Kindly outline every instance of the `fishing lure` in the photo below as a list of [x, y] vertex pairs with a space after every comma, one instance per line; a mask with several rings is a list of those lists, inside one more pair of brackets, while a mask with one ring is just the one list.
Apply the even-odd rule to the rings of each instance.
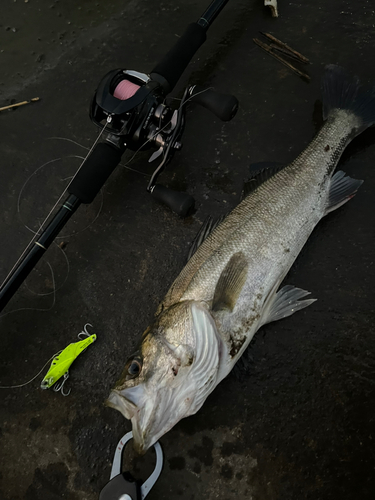
[[[50, 368], [41, 383], [41, 389], [47, 389], [55, 384], [54, 390], [57, 391], [61, 390], [61, 393], [65, 396], [69, 395], [70, 391], [64, 394], [63, 387], [69, 376], [69, 368], [78, 356], [91, 344], [96, 341], [97, 336], [94, 334], [90, 336], [86, 330], [86, 324], [84, 330], [80, 335], [79, 333], [79, 338], [81, 334], [86, 336], [86, 338], [77, 342], [69, 344], [66, 348], [53, 358]], [[59, 384], [55, 383], [62, 377], [65, 379]]]

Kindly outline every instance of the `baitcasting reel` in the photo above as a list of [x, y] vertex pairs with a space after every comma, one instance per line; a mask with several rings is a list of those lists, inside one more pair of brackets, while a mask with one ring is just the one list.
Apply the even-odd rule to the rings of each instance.
[[[120, 163], [122, 155], [126, 149], [137, 151], [141, 149], [151, 148], [155, 150], [149, 161], [159, 158], [160, 162], [153, 174], [147, 188], [154, 197], [165, 204], [182, 217], [186, 216], [194, 205], [194, 199], [188, 194], [174, 191], [156, 183], [156, 179], [175, 151], [181, 148], [181, 137], [184, 129], [186, 104], [191, 101], [198, 103], [210, 110], [221, 120], [228, 121], [234, 116], [238, 108], [238, 101], [234, 96], [219, 94], [213, 91], [192, 86], [187, 88], [177, 110], [167, 105], [167, 95], [171, 92], [195, 53], [206, 39], [206, 31], [229, 0], [214, 0], [196, 23], [191, 23], [173, 47], [148, 75], [134, 71], [119, 69], [109, 72], [99, 84], [92, 101], [90, 109], [90, 117], [95, 124], [102, 129], [101, 133], [66, 189], [68, 197], [49, 222], [49, 214], [0, 287], [0, 311], [4, 308], [10, 299], [51, 244], [61, 230], [81, 204], [88, 204], [92, 202], [116, 166]], [[103, 133], [106, 140], [98, 142]]]
[[238, 108], [238, 101], [234, 96], [220, 94], [211, 90], [190, 86], [185, 91], [179, 107], [174, 110], [166, 104], [166, 95], [170, 87], [167, 81], [159, 74], [152, 72], [150, 76], [135, 71], [118, 69], [110, 72], [102, 79], [92, 101], [90, 109], [90, 118], [100, 128], [106, 128], [107, 136], [106, 140], [122, 152], [126, 149], [137, 151], [153, 148], [157, 150], [150, 156], [149, 163], [161, 157], [161, 162], [154, 172], [148, 185], [147, 190], [181, 216], [186, 216], [194, 204], [193, 198], [185, 193], [178, 193], [156, 183], [156, 179], [171, 158], [174, 152], [182, 147], [181, 139], [184, 128], [186, 107], [187, 102], [195, 102], [207, 108], [223, 121], [228, 121], [233, 118]]

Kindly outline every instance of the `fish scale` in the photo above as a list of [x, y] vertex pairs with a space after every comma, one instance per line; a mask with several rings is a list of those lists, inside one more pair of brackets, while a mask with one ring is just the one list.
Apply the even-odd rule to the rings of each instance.
[[[278, 269], [277, 246], [283, 244], [291, 250], [290, 260], [282, 259], [285, 269], [282, 274], [285, 275], [315, 226], [324, 215], [329, 186], [329, 173], [337, 163], [348, 142], [352, 128], [347, 121], [355, 126], [358, 122], [356, 117], [340, 110], [322, 128], [318, 135], [293, 163], [276, 174], [247, 197], [207, 239], [201, 246], [174, 283], [162, 303], [164, 308], [180, 300], [189, 300], [193, 298], [207, 301], [211, 300], [216, 282], [230, 255], [239, 248], [251, 257], [260, 253], [264, 257], [271, 252], [271, 259]], [[291, 242], [287, 238], [287, 234], [293, 234]], [[327, 145], [331, 146], [326, 150]]]
[[259, 328], [266, 323], [284, 318], [311, 304], [316, 299], [303, 299], [310, 292], [288, 285], [278, 288], [313, 230], [323, 216], [342, 205], [354, 196], [362, 182], [350, 178], [340, 171], [334, 174], [334, 170], [344, 149], [353, 138], [375, 122], [375, 92], [361, 90], [358, 83], [337, 66], [327, 66], [323, 85], [323, 97], [326, 122], [306, 149], [289, 166], [271, 172], [267, 179], [263, 173], [253, 180], [254, 189], [219, 225], [211, 223], [211, 234], [204, 225], [201, 233], [206, 236], [172, 285], [158, 309], [154, 323], [145, 332], [136, 351], [127, 361], [122, 376], [109, 396], [107, 404], [123, 413], [132, 423], [135, 449], [142, 454], [182, 418], [197, 412], [208, 396], [233, 367]]

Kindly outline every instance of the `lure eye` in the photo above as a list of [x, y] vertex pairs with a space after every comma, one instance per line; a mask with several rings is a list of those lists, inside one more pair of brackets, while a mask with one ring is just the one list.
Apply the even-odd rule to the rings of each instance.
[[133, 359], [128, 369], [128, 373], [131, 377], [135, 377], [139, 375], [141, 371], [142, 367], [140, 362], [138, 360], [134, 359]]

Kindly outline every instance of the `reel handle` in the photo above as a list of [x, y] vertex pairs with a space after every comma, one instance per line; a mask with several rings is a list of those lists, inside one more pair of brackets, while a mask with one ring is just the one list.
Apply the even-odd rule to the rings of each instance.
[[192, 92], [192, 96], [190, 100], [204, 107], [216, 115], [221, 121], [230, 121], [234, 117], [238, 110], [239, 102], [235, 96], [228, 94], [223, 94], [207, 88], [199, 86], [194, 86]]
[[186, 193], [175, 191], [159, 184], [156, 184], [151, 191], [152, 196], [158, 201], [166, 205], [173, 211], [183, 218], [187, 216], [194, 207], [195, 202], [193, 197]]

